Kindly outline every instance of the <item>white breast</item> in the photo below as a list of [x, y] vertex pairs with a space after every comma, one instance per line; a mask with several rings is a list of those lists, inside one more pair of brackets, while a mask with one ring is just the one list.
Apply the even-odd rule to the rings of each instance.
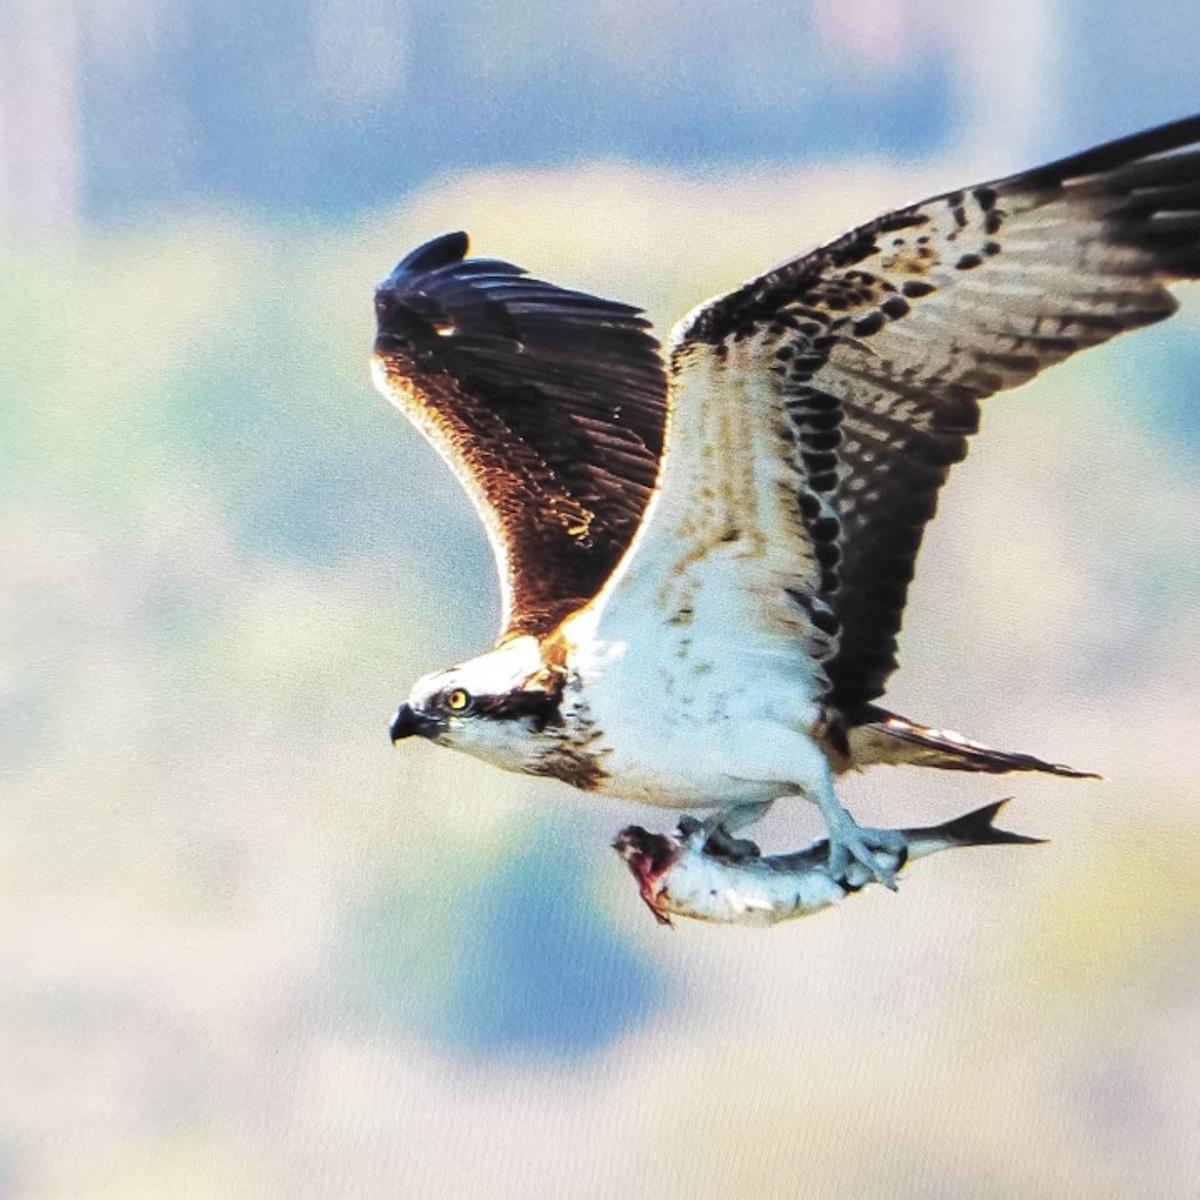
[[799, 512], [797, 471], [777, 392], [758, 372], [742, 367], [736, 352], [722, 362], [709, 355], [677, 368], [663, 475], [645, 526], [631, 553], [574, 631], [581, 677], [593, 716], [606, 735], [608, 780], [603, 790], [665, 806], [715, 806], [772, 798], [788, 780], [748, 782], [738, 776], [748, 730], [766, 725], [804, 733], [818, 721], [825, 678], [820, 662], [832, 647], [802, 607], [789, 600], [787, 588], [813, 589], [821, 573]]
[[[819, 688], [811, 659], [798, 650], [795, 640], [760, 631], [746, 636], [701, 618], [689, 625], [653, 621], [641, 630], [630, 629], [628, 640], [611, 641], [598, 637], [580, 646], [575, 662], [590, 718], [603, 733], [605, 779], [599, 791], [658, 806], [705, 809], [772, 799], [788, 791], [795, 775], [783, 770], [777, 779], [746, 770], [754, 756], [747, 742], [764, 726], [785, 728], [801, 737], [820, 717]], [[703, 588], [693, 596], [699, 615], [706, 609]]]

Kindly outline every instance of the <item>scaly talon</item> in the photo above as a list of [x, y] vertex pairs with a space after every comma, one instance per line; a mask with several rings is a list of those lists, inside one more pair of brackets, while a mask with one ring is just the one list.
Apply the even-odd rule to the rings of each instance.
[[[857, 882], [849, 876], [856, 864], [867, 873], [862, 882], [873, 879], [892, 890], [897, 890], [895, 875], [905, 858], [906, 842], [900, 831], [862, 827], [849, 822], [830, 832], [828, 870], [835, 879], [852, 884]], [[883, 859], [893, 859], [890, 864]]]

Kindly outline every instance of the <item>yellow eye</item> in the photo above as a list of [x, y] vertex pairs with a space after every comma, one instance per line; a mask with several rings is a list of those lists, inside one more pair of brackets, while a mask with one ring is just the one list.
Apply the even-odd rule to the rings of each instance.
[[446, 704], [448, 709], [453, 712], [461, 712], [467, 709], [471, 701], [471, 697], [467, 691], [460, 688], [456, 688], [449, 693], [446, 699]]

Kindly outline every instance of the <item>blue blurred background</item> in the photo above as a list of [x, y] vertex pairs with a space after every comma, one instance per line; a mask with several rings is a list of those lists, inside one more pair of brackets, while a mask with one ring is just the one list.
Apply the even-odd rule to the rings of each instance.
[[[386, 720], [415, 675], [486, 646], [499, 614], [490, 560], [471, 509], [420, 438], [370, 390], [371, 286], [419, 239], [462, 226], [480, 251], [646, 308], [662, 330], [697, 301], [886, 208], [1200, 109], [1200, 8], [1191, 2], [870, 0], [794, 3], [321, 0], [8, 0], [0, 17], [1, 433], [0, 572], [0, 1197], [613, 1196], [948, 1196], [1192, 1194], [1200, 1172], [1195, 759], [1200, 540], [1200, 295], [1191, 288], [1175, 321], [1090, 354], [991, 404], [971, 460], [951, 481], [922, 558], [891, 699], [900, 712], [1108, 774], [1109, 784], [963, 779], [881, 770], [848, 784], [847, 800], [864, 819], [893, 826], [936, 820], [1012, 791], [1011, 824], [1054, 839], [1042, 850], [988, 849], [918, 865], [900, 889], [773, 932], [654, 927], [608, 843], [619, 825], [670, 818], [500, 773], [429, 747], [388, 747]], [[778, 849], [804, 841], [819, 823], [799, 807], [773, 814], [763, 838]]]

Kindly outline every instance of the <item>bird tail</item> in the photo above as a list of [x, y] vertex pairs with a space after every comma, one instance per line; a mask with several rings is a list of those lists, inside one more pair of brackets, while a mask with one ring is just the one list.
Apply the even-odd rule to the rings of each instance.
[[955, 732], [924, 726], [875, 706], [867, 706], [847, 725], [846, 738], [849, 752], [846, 768], [860, 768], [878, 763], [903, 764], [994, 774], [1029, 771], [1074, 778], [1103, 778], [1097, 774], [1042, 760], [1031, 755], [998, 750], [970, 740]]

